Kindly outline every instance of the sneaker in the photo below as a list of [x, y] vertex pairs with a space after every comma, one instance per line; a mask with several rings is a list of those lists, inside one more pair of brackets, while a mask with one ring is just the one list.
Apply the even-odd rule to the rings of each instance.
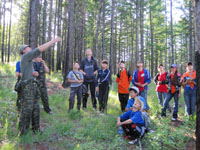
[[136, 139], [127, 143], [129, 143], [129, 144], [133, 145], [139, 141]]
[[173, 117], [171, 117], [173, 118], [170, 120], [175, 121], [178, 119]]
[[47, 113], [50, 115], [52, 115], [54, 113], [51, 111]]
[[100, 116], [105, 116], [105, 114], [104, 113], [100, 113]]

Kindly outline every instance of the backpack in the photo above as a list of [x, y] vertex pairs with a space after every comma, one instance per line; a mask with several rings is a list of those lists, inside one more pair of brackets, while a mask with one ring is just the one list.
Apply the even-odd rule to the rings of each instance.
[[144, 126], [146, 129], [146, 131], [148, 131], [150, 126], [150, 120], [149, 116], [147, 112], [142, 112], [142, 117], [144, 121]]
[[[131, 75], [129, 71], [130, 70], [125, 69], [128, 77], [128, 81]], [[122, 71], [118, 72], [117, 77], [120, 78], [120, 74], [121, 72]]]

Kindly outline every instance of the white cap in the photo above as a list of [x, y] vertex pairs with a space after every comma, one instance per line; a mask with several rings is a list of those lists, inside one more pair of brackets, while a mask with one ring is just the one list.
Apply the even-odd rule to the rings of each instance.
[[132, 86], [134, 87], [130, 87], [128, 90], [130, 91], [133, 90], [138, 94], [139, 94], [139, 90], [136, 86]]

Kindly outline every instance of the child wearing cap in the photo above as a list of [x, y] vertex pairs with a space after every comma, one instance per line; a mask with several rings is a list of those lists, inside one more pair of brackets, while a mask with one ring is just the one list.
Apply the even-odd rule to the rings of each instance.
[[97, 81], [97, 86], [96, 91], [99, 91], [98, 99], [99, 101], [99, 110], [101, 113], [105, 113], [107, 106], [108, 97], [109, 91], [110, 75], [110, 70], [108, 68], [108, 62], [105, 60], [103, 60], [101, 64], [101, 69], [98, 70]]
[[125, 111], [128, 111], [132, 109], [135, 101], [136, 99], [140, 99], [143, 103], [143, 110], [142, 110], [143, 112], [146, 108], [146, 104], [144, 98], [140, 96], [137, 96], [139, 92], [139, 89], [137, 87], [133, 86], [134, 87], [129, 88], [129, 93], [131, 98], [129, 99], [127, 105], [125, 109]]
[[175, 64], [174, 63], [171, 67], [171, 73], [168, 75], [166, 80], [165, 83], [168, 84], [169, 90], [168, 88], [168, 92], [163, 105], [162, 112], [161, 116], [163, 117], [166, 116], [166, 110], [169, 104], [170, 100], [174, 97], [174, 106], [172, 120], [173, 121], [177, 120], [178, 114], [178, 101], [181, 96], [181, 90], [180, 85], [181, 87], [180, 81], [181, 77], [179, 73], [178, 72], [178, 66]]
[[187, 116], [194, 115], [195, 113], [196, 97], [196, 72], [193, 68], [193, 66], [191, 62], [190, 61], [187, 65], [187, 72], [183, 74], [181, 78], [181, 82], [184, 88], [184, 92], [185, 108], [186, 114]]

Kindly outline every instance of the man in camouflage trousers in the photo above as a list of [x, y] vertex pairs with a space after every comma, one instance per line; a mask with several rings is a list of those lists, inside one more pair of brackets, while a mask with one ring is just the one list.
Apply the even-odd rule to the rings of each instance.
[[41, 54], [40, 56], [36, 58], [34, 63], [33, 63], [35, 71], [37, 71], [39, 74], [38, 78], [37, 76], [37, 81], [38, 83], [41, 96], [41, 98], [45, 112], [50, 113], [48, 114], [52, 114], [52, 112], [49, 106], [49, 101], [47, 89], [46, 82], [46, 73], [49, 73], [49, 69], [46, 64], [44, 60], [42, 59]]
[[21, 78], [22, 98], [20, 113], [19, 122], [19, 134], [21, 135], [25, 134], [28, 128], [29, 128], [30, 122], [32, 122], [32, 129], [34, 133], [38, 131], [40, 131], [40, 110], [38, 97], [39, 93], [37, 82], [34, 77], [38, 75], [38, 72], [34, 71], [33, 64], [33, 59], [34, 59], [40, 55], [40, 54], [51, 46], [55, 43], [61, 41], [61, 37], [58, 37], [32, 50], [31, 46], [25, 45], [21, 46], [19, 50], [22, 55], [21, 60], [21, 64], [20, 64], [22, 76]]

